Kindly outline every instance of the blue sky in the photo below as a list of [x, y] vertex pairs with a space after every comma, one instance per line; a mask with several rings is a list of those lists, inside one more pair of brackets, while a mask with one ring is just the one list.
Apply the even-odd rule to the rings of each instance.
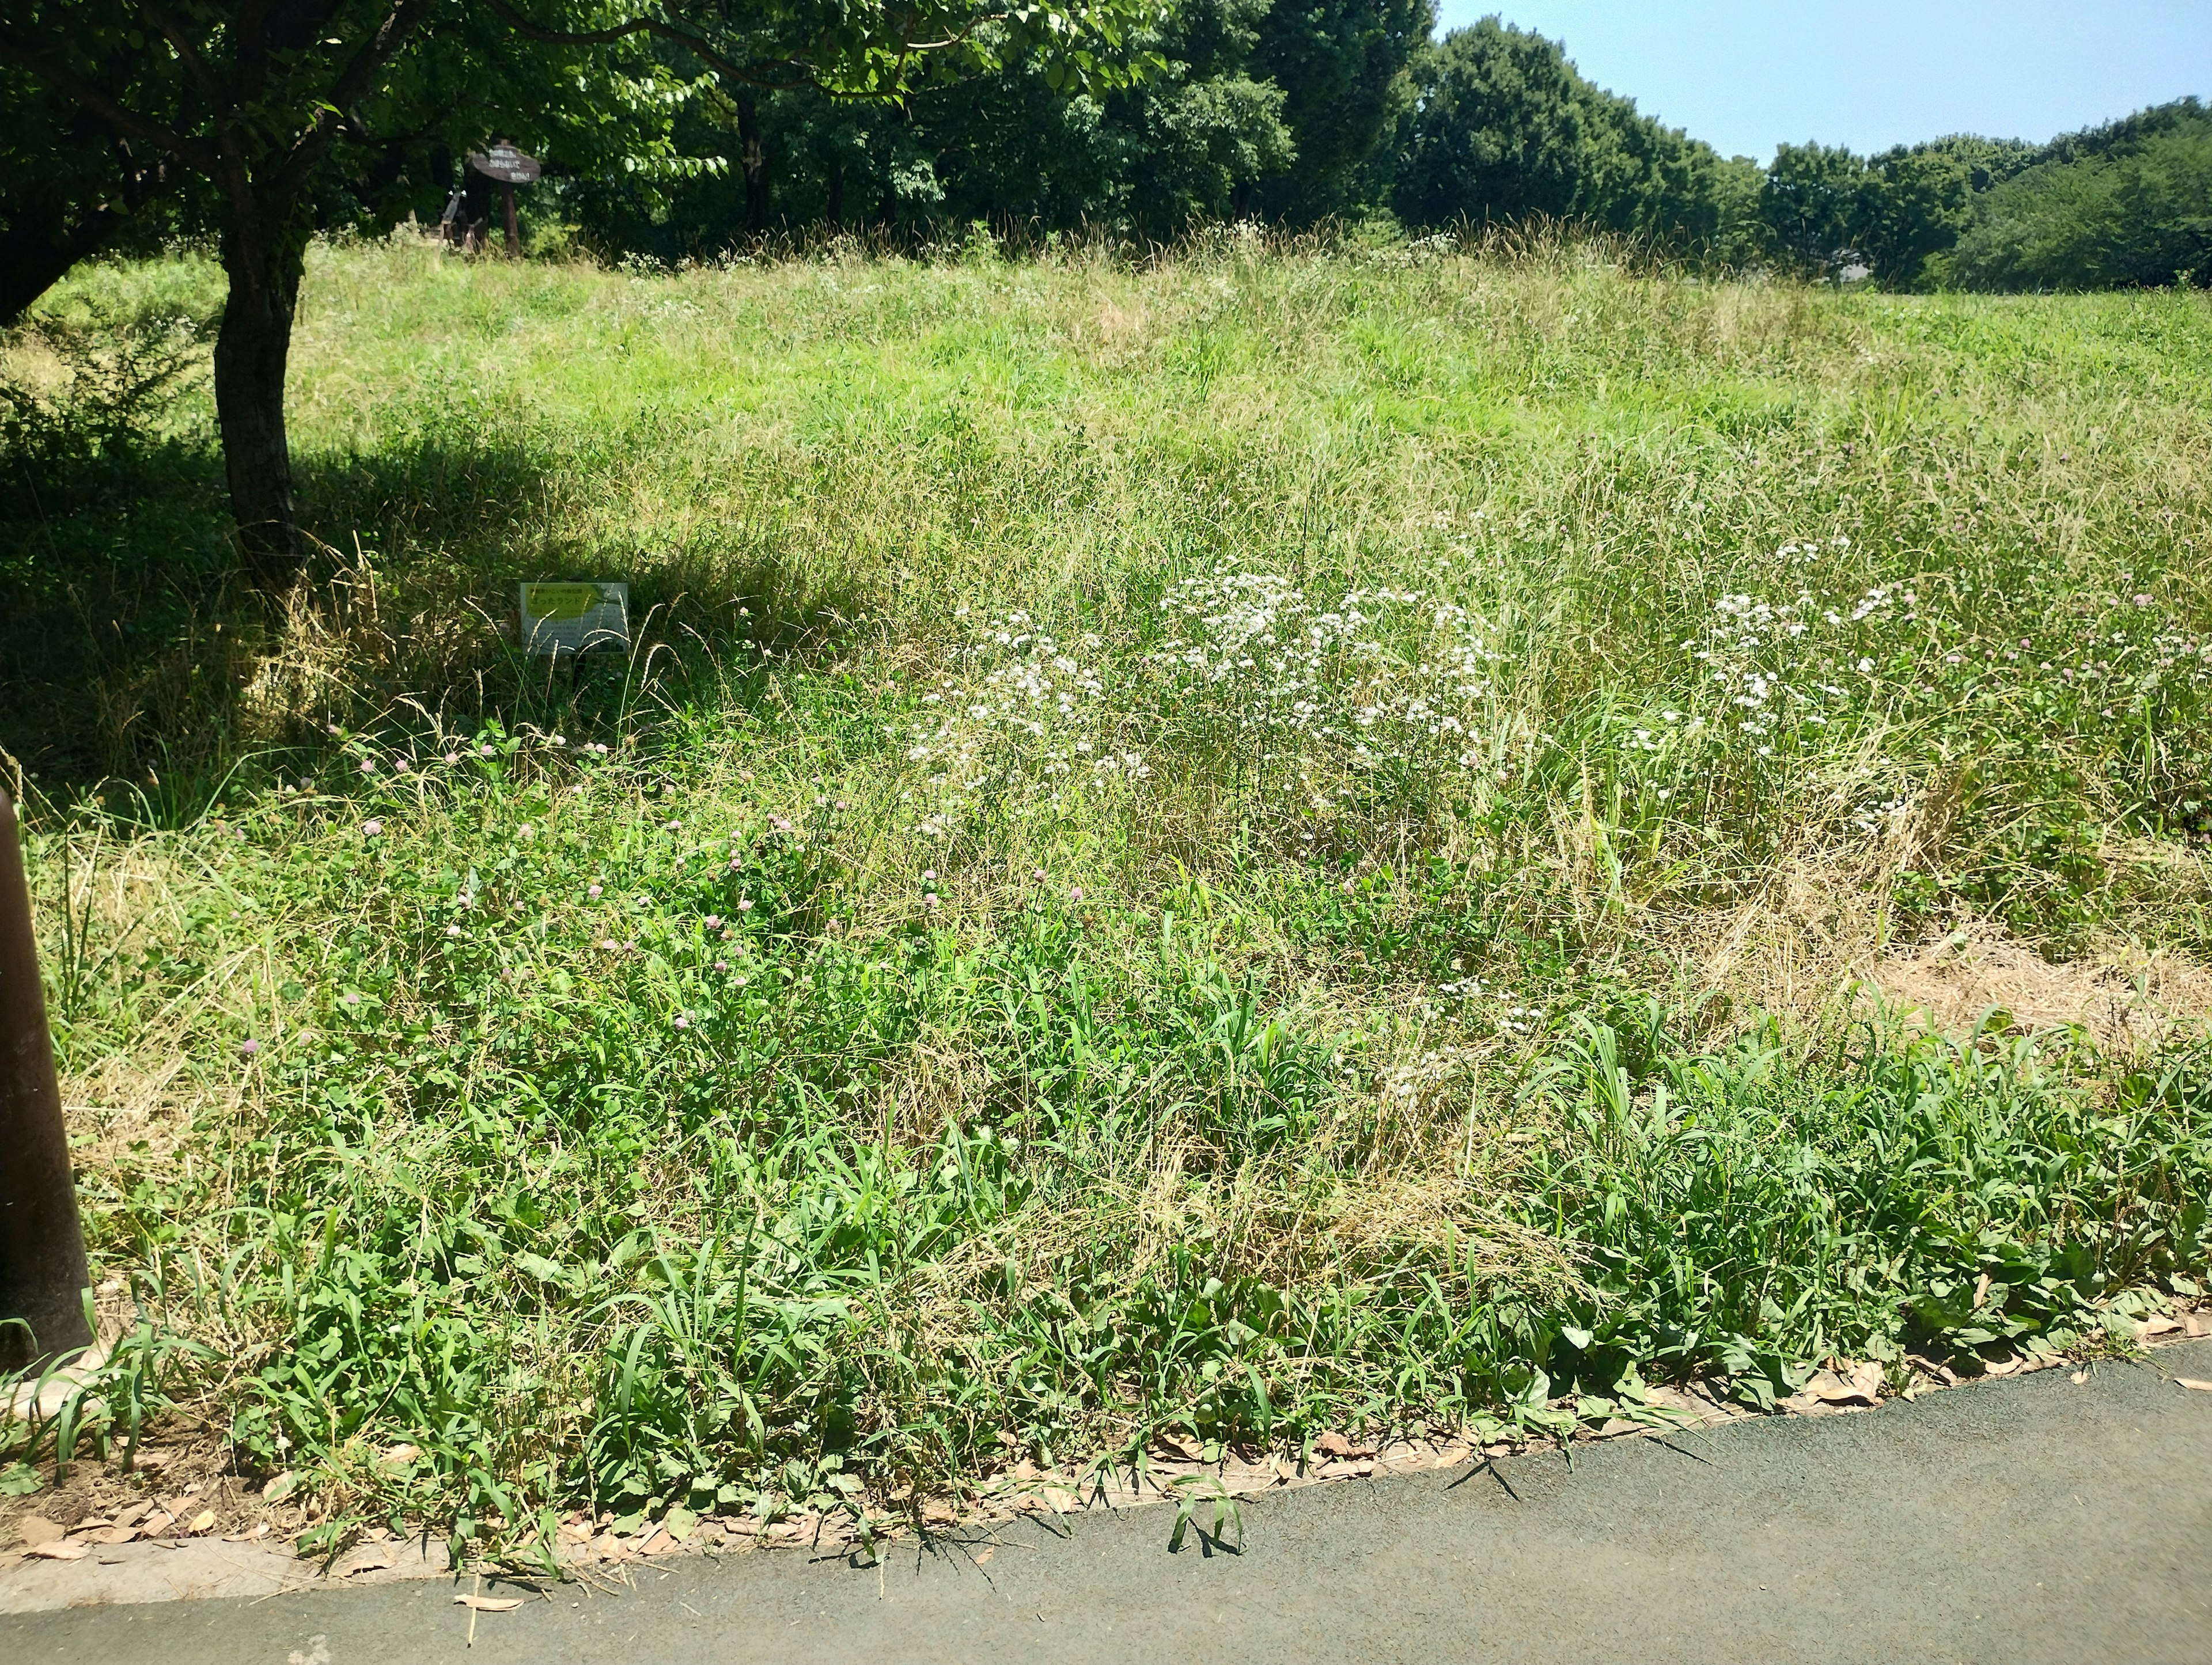
[[1778, 143], [1814, 139], [1866, 151], [1960, 131], [2039, 141], [2190, 93], [2212, 100], [2212, 0], [1439, 0], [1439, 30], [1467, 25], [1490, 13], [1559, 39], [1587, 77], [1723, 151], [1767, 160]]

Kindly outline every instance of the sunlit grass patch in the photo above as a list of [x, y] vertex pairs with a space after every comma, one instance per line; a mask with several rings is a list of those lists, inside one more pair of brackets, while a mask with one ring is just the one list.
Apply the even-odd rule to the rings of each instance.
[[[1064, 1477], [1169, 1433], [1289, 1449], [1336, 1427], [1559, 1437], [1690, 1376], [1763, 1407], [1827, 1358], [1981, 1363], [2100, 1346], [2207, 1273], [2204, 1011], [2076, 1031], [2063, 1003], [1916, 1025], [1863, 987], [1956, 938], [2068, 968], [2054, 990], [2154, 963], [2182, 1008], [2212, 947], [2212, 605], [2204, 583], [2207, 309], [2192, 295], [1927, 301], [1640, 278], [1565, 251], [1520, 259], [1199, 249], [1139, 272], [1085, 258], [993, 269], [837, 258], [664, 276], [456, 263], [399, 245], [317, 252], [293, 416], [330, 582], [281, 622], [225, 591], [195, 386], [166, 411], [171, 440], [41, 453], [41, 510], [6, 555], [14, 663], [0, 739], [29, 769], [34, 874], [95, 1250], [110, 1300], [210, 1351], [133, 1354], [253, 1477], [291, 1474], [287, 1524], [331, 1536], [390, 1520], [514, 1542], [549, 1510], [883, 1512], [1036, 1465]], [[636, 653], [569, 666], [519, 659], [498, 627], [521, 578], [626, 577], [641, 629]], [[102, 271], [104, 318], [189, 289], [191, 269]]]

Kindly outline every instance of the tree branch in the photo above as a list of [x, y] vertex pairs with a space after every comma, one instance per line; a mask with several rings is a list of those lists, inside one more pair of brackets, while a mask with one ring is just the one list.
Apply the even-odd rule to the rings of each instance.
[[4, 35], [0, 35], [0, 57], [50, 84], [117, 131], [140, 138], [167, 152], [211, 179], [216, 177], [222, 163], [218, 155], [162, 125], [131, 110], [94, 86], [70, 71], [51, 63]]
[[546, 44], [579, 46], [607, 45], [642, 34], [682, 45], [716, 74], [738, 82], [769, 90], [791, 90], [819, 83], [811, 70], [793, 63], [786, 65], [799, 73], [781, 79], [737, 63], [699, 36], [656, 17], [641, 16], [604, 29], [584, 31], [556, 30], [536, 23], [501, 0], [484, 0], [487, 6], [524, 37]]
[[265, 89], [268, 64], [267, 33], [271, 0], [246, 0], [236, 24], [236, 52], [240, 89], [248, 100], [259, 100]]
[[229, 91], [210, 68], [181, 26], [146, 0], [133, 0], [137, 9], [173, 46], [189, 73], [210, 99], [219, 122], [232, 112]]
[[296, 142], [270, 183], [278, 199], [288, 201], [300, 191], [343, 129], [346, 109], [361, 100], [371, 88], [377, 73], [395, 56], [430, 9], [431, 0], [398, 0], [379, 28], [359, 49], [341, 73], [307, 131]]

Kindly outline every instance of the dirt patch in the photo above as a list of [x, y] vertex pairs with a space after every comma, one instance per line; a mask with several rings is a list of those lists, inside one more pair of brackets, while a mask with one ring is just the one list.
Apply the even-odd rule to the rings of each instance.
[[1877, 961], [1868, 981], [1891, 1006], [1948, 1034], [1970, 1030], [1994, 1008], [2010, 1015], [2005, 1028], [2030, 1031], [2079, 1025], [2103, 1048], [2124, 1050], [2166, 1039], [2178, 1032], [2212, 1027], [2212, 969], [2183, 956], [2119, 950], [2057, 964], [1998, 932], [1961, 930], [1934, 943], [1889, 952]]
[[2102, 1049], [2123, 1052], [2193, 1033], [2212, 1032], [2212, 965], [2185, 954], [2107, 939], [2080, 957], [2056, 963], [1992, 922], [1968, 920], [1942, 937], [1902, 945], [1889, 939], [1898, 921], [1861, 875], [1799, 862], [1779, 870], [1760, 891], [1731, 910], [1652, 921], [1647, 939], [1673, 957], [1699, 986], [1758, 1008], [1816, 1019], [1862, 1006], [1871, 994], [1893, 1014], [1951, 1036], [1968, 1032], [1995, 1008], [2008, 1015], [1999, 1030], [2027, 1032], [2078, 1026]]

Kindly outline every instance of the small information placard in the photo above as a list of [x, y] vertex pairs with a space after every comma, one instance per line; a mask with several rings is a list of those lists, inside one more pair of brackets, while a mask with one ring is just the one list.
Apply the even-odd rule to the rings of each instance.
[[556, 656], [602, 648], [629, 648], [626, 583], [541, 582], [520, 584], [519, 606], [521, 641], [529, 653], [539, 656]]

